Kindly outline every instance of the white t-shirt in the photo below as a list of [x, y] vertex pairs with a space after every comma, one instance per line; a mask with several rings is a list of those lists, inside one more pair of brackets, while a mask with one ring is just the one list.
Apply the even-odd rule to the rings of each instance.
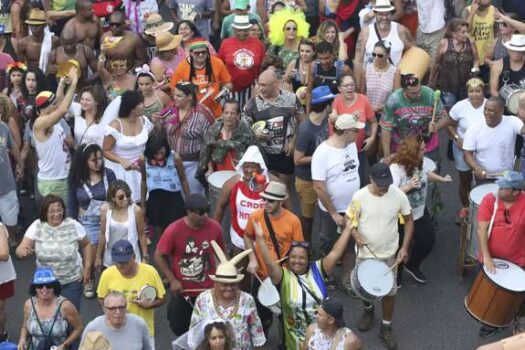
[[445, 26], [445, 8], [443, 0], [418, 0], [416, 1], [418, 16], [418, 30], [425, 34], [429, 34], [437, 31], [441, 29]]
[[[358, 172], [359, 164], [357, 149], [355, 142], [351, 143], [344, 148], [336, 148], [331, 146], [325, 141], [317, 147], [312, 157], [311, 167], [312, 173], [312, 180], [317, 181], [325, 181], [327, 192], [333, 205], [339, 213], [343, 213], [350, 203], [352, 196], [360, 187], [360, 180]], [[326, 212], [327, 210], [319, 199], [319, 207]]]
[[457, 132], [461, 139], [464, 139], [466, 131], [470, 125], [480, 123], [485, 123], [484, 114], [484, 108], [486, 100], [484, 98], [483, 104], [478, 108], [474, 108], [468, 99], [464, 99], [464, 100], [457, 102], [450, 110], [449, 114], [452, 119], [458, 123]]
[[[356, 217], [357, 228], [364, 240], [368, 242], [368, 246], [379, 259], [386, 259], [395, 255], [399, 245], [398, 218], [400, 214], [405, 216], [411, 214], [411, 208], [407, 196], [398, 188], [394, 186], [390, 186], [388, 192], [382, 196], [376, 196], [371, 193], [369, 189], [370, 185], [357, 191], [354, 195], [346, 213], [349, 217], [352, 224]], [[360, 249], [358, 257], [361, 259], [374, 258], [368, 249]]]
[[[419, 178], [421, 183], [421, 187], [417, 189], [414, 189], [406, 193], [410, 203], [414, 220], [421, 218], [423, 216], [427, 197], [428, 179], [427, 173], [430, 172], [435, 171], [436, 167], [435, 163], [430, 159], [424, 156], [423, 161], [422, 169], [415, 169], [413, 175], [417, 175]], [[407, 176], [404, 166], [400, 166], [397, 162], [390, 165], [390, 169], [393, 177], [393, 186], [400, 187], [410, 182], [411, 177]]]
[[493, 173], [497, 174], [512, 169], [514, 158], [514, 153], [516, 137], [520, 132], [524, 125], [522, 121], [514, 116], [506, 116], [504, 115], [501, 122], [494, 128], [487, 126], [486, 122], [471, 125], [467, 130], [463, 144], [463, 149], [467, 151], [473, 151], [476, 162], [488, 173]]

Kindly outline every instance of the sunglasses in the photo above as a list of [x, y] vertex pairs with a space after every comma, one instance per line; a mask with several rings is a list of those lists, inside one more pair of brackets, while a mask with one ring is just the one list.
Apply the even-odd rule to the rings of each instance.
[[297, 28], [295, 27], [285, 27], [285, 30], [288, 31], [297, 31]]
[[199, 215], [200, 216], [202, 216], [208, 213], [208, 211], [206, 210], [199, 210], [194, 209], [190, 210], [190, 211], [195, 213]]
[[53, 284], [39, 284], [34, 286], [36, 287], [34, 288], [39, 289], [43, 289], [45, 287], [47, 289], [54, 289], [54, 288]]
[[309, 249], [311, 245], [310, 242], [304, 241], [292, 241], [291, 246], [294, 247], [299, 247], [307, 249]]
[[375, 57], [382, 58], [386, 55], [382, 54], [376, 53], [372, 53], [372, 55], [375, 59]]
[[121, 200], [123, 200], [130, 197], [127, 195], [118, 195], [120, 196], [116, 196], [116, 199]]
[[193, 51], [192, 53], [197, 56], [203, 56], [207, 54], [209, 52], [207, 51]]
[[104, 307], [108, 310], [112, 312], [114, 312], [118, 310], [118, 311], [122, 312], [126, 311], [127, 307], [126, 305], [122, 305], [120, 306], [106, 307]]
[[510, 213], [509, 209], [506, 208], [504, 211], [504, 217], [506, 224], [511, 224], [510, 217]]
[[113, 22], [108, 25], [113, 26], [114, 26], [118, 27], [122, 25], [122, 23]]

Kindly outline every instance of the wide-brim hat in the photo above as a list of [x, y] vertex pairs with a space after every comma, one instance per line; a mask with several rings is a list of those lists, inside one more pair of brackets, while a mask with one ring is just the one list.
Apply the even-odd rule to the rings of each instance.
[[215, 252], [220, 263], [217, 267], [214, 275], [209, 275], [209, 277], [212, 281], [221, 283], [230, 284], [238, 283], [244, 278], [244, 274], [238, 273], [236, 266], [237, 263], [252, 252], [252, 249], [248, 249], [240, 253], [235, 256], [230, 260], [227, 259], [226, 256], [219, 245], [212, 239], [211, 244]]
[[93, 331], [86, 334], [84, 341], [78, 350], [111, 350], [112, 348], [109, 342], [100, 331]]
[[395, 10], [395, 7], [391, 4], [390, 0], [377, 0], [372, 10], [376, 12], [390, 12]]
[[27, 20], [25, 20], [25, 23], [31, 25], [45, 25], [47, 22], [47, 18], [45, 12], [39, 9], [34, 9], [30, 11], [29, 16]]
[[146, 20], [144, 32], [148, 35], [155, 36], [162, 32], [166, 32], [172, 29], [175, 23], [171, 22], [164, 22], [160, 14], [155, 13], [148, 16]]
[[249, 17], [250, 16], [244, 15], [235, 15], [232, 27], [238, 29], [250, 29], [252, 25], [250, 22]]
[[281, 201], [285, 200], [288, 196], [286, 185], [280, 182], [274, 181], [270, 181], [263, 192], [259, 195], [263, 198], [272, 200]]
[[521, 51], [521, 52], [525, 51], [525, 35], [521, 34], [513, 34], [510, 40], [502, 44], [508, 49], [514, 51]]
[[156, 46], [159, 52], [160, 51], [169, 51], [178, 48], [182, 40], [182, 36], [180, 35], [174, 35], [172, 34], [168, 31], [164, 32], [160, 32], [156, 34]]

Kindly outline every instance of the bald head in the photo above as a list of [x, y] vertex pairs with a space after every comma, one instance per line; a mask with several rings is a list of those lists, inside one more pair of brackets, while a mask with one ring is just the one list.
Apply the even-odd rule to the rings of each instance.
[[258, 80], [260, 88], [261, 95], [265, 98], [273, 98], [278, 96], [280, 91], [279, 90], [279, 83], [280, 77], [276, 70], [272, 68], [267, 69], [261, 73]]

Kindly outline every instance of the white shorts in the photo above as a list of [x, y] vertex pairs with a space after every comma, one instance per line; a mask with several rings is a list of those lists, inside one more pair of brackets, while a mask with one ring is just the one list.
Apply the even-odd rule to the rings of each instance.
[[19, 207], [19, 203], [17, 195], [14, 189], [6, 194], [0, 196], [0, 217], [2, 222], [7, 226], [16, 226], [18, 222]]

